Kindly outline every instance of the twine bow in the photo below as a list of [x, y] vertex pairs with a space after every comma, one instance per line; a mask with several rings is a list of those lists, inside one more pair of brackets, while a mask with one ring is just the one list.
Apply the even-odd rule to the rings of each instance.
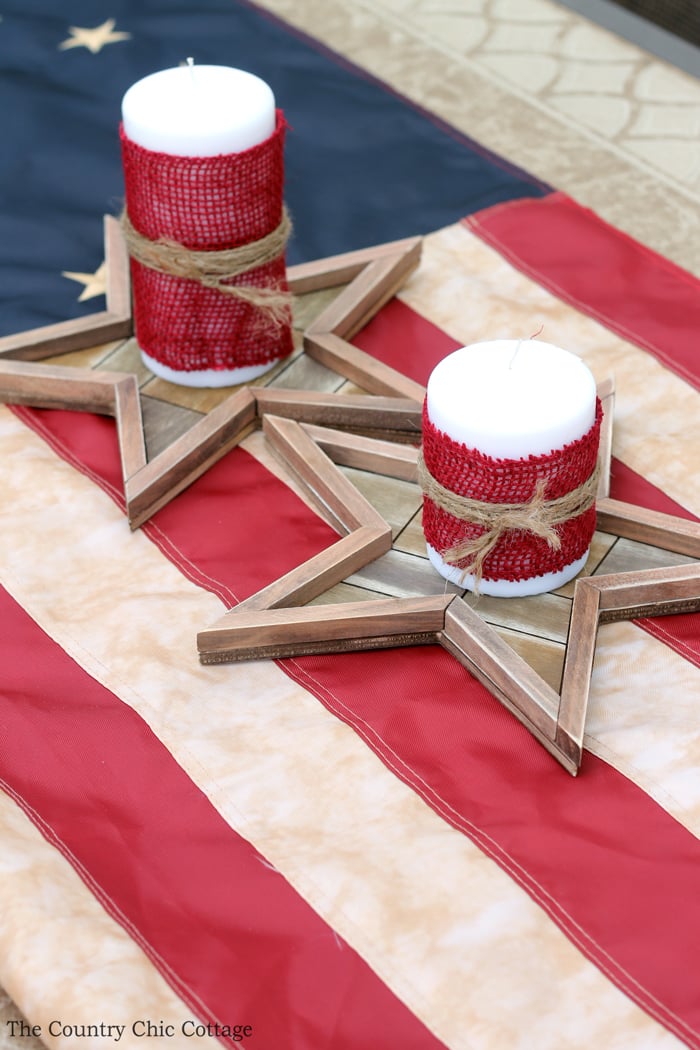
[[204, 286], [245, 301], [259, 308], [272, 325], [278, 327], [288, 322], [293, 297], [283, 288], [270, 286], [261, 288], [241, 284], [231, 285], [229, 281], [275, 260], [282, 254], [291, 233], [292, 225], [287, 209], [283, 208], [282, 218], [278, 226], [263, 238], [231, 249], [208, 251], [191, 250], [178, 242], [164, 238], [150, 240], [136, 230], [125, 211], [121, 215], [120, 221], [129, 253], [137, 262], [161, 273], [197, 281]]
[[546, 479], [538, 479], [531, 501], [524, 503], [487, 503], [459, 495], [441, 485], [428, 470], [421, 449], [418, 456], [418, 480], [424, 494], [440, 508], [462, 521], [481, 526], [484, 531], [477, 536], [466, 539], [441, 552], [441, 556], [447, 564], [457, 565], [466, 558], [471, 559], [463, 570], [462, 579], [469, 573], [474, 574], [476, 594], [483, 574], [484, 562], [506, 533], [515, 530], [525, 531], [545, 540], [552, 550], [560, 550], [561, 542], [556, 526], [582, 514], [594, 505], [599, 473], [598, 463], [588, 479], [575, 489], [561, 497], [551, 500], [545, 500]]

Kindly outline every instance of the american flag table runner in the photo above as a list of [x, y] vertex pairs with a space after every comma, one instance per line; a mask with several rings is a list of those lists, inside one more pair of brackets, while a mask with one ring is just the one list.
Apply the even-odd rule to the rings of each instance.
[[[573, 1002], [595, 997], [596, 1009], [576, 1018], [578, 1046], [611, 1030], [631, 1045], [664, 1046], [674, 1036], [697, 1046], [695, 963], [698, 942], [696, 764], [698, 617], [607, 626], [600, 636], [582, 775], [572, 781], [486, 692], [439, 650], [405, 650], [214, 668], [197, 666], [192, 645], [195, 628], [332, 539], [332, 532], [246, 450], [232, 452], [135, 535], [127, 532], [120, 510], [118, 455], [110, 421], [82, 414], [3, 410], [1, 431], [8, 518], [3, 531], [5, 734], [3, 769], [8, 795], [22, 806], [197, 1017], [252, 1017], [263, 1046], [283, 1037], [288, 1045], [322, 1046], [330, 1024], [337, 1045], [389, 1045], [406, 1024], [405, 1045], [495, 1045], [533, 1015], [553, 1046]], [[661, 434], [648, 402], [665, 384], [674, 413], [693, 412], [698, 392], [673, 365], [677, 334], [650, 350], [601, 325], [595, 300], [576, 310], [493, 249], [500, 214], [494, 209], [428, 237], [425, 263], [407, 290], [358, 340], [366, 346], [403, 346], [428, 360], [474, 324], [477, 301], [505, 311], [516, 328], [535, 310], [558, 340], [593, 358], [591, 366], [653, 375], [653, 383], [619, 384], [620, 448], [613, 472], [628, 496], [688, 515], [693, 435]], [[593, 231], [627, 254], [632, 272], [660, 264], [677, 295], [696, 291], [691, 280], [586, 215]], [[462, 267], [463, 288], [479, 281], [472, 304], [448, 294]], [[563, 198], [538, 205], [538, 226], [559, 209], [573, 206]], [[393, 340], [379, 337], [389, 311]], [[131, 1009], [139, 1010], [143, 988], [136, 984]], [[446, 295], [433, 292], [442, 273]], [[500, 1004], [489, 1009], [486, 988]]]
[[[569, 778], [497, 702], [443, 651], [426, 648], [211, 667], [196, 660], [195, 634], [230, 606], [334, 540], [335, 535], [270, 469], [257, 436], [232, 452], [134, 534], [123, 515], [118, 451], [112, 422], [89, 414], [1, 409], [0, 430], [2, 474], [0, 744], [1, 889], [0, 978], [49, 1046], [186, 1046], [205, 1043], [299, 1050], [446, 1046], [458, 1050], [611, 1046], [632, 1050], [700, 1046], [699, 948], [700, 792], [698, 718], [700, 641], [697, 615], [606, 626], [600, 633], [580, 778]], [[420, 381], [451, 348], [494, 332], [545, 331], [547, 339], [580, 352], [599, 379], [614, 372], [617, 389], [612, 495], [691, 518], [699, 513], [698, 462], [697, 281], [559, 194], [546, 192], [516, 173], [511, 192], [433, 224], [415, 277], [356, 339], [360, 346]], [[465, 157], [485, 158], [460, 142]]]

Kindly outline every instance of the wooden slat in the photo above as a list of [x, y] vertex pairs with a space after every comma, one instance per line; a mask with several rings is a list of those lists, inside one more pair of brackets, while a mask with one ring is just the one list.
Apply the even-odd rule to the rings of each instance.
[[463, 595], [463, 600], [483, 619], [490, 624], [563, 643], [566, 639], [571, 607], [571, 600], [552, 592], [531, 596], [515, 596], [505, 599], [486, 595], [477, 595], [468, 592]]
[[344, 339], [330, 332], [317, 332], [312, 328], [305, 333], [304, 348], [308, 355], [370, 393], [408, 398], [422, 404], [425, 394], [425, 387], [349, 343]]
[[123, 477], [125, 484], [128, 478], [144, 467], [147, 461], [138, 383], [136, 376], [129, 375], [115, 385], [115, 413], [119, 442]]
[[475, 665], [474, 675], [484, 682], [499, 689], [510, 688], [518, 705], [518, 711], [550, 739], [554, 740], [554, 731], [559, 705], [559, 699], [556, 693], [544, 684], [526, 663], [519, 658], [488, 624], [459, 598], [454, 597], [446, 613], [445, 632], [448, 639], [459, 648], [468, 662]]
[[337, 541], [333, 545], [276, 580], [244, 601], [236, 608], [268, 609], [302, 605], [315, 599], [352, 574], [355, 570], [382, 555], [390, 548], [391, 538], [389, 530], [364, 526]]
[[308, 329], [308, 333], [331, 332], [349, 340], [397, 291], [420, 262], [422, 243], [417, 237], [409, 249], [398, 254], [377, 258], [368, 264], [319, 316]]
[[552, 640], [498, 626], [494, 629], [521, 658], [558, 694], [560, 688], [565, 654], [565, 643]]
[[460, 598], [454, 598], [445, 613], [445, 628], [440, 640], [442, 645], [480, 681], [502, 703], [506, 706], [568, 771], [575, 775], [579, 767], [555, 744], [559, 701], [557, 694], [472, 610]]
[[198, 646], [201, 662], [208, 663], [265, 657], [273, 658], [322, 652], [339, 652], [348, 650], [435, 643], [444, 623], [445, 609], [449, 599], [434, 597], [410, 599], [382, 599], [332, 605], [318, 605], [301, 608], [262, 610], [234, 609], [218, 624], [215, 636], [210, 629], [198, 634]]
[[395, 537], [415, 515], [422, 506], [422, 495], [418, 486], [412, 483], [349, 467], [343, 467], [342, 471], [346, 477], [376, 509], [385, 521], [391, 525]]
[[300, 295], [320, 289], [335, 287], [350, 282], [371, 262], [386, 256], [402, 255], [412, 250], [417, 238], [409, 238], [292, 266], [287, 268], [287, 278], [290, 290], [295, 295]]
[[616, 618], [636, 618], [644, 616], [697, 611], [700, 607], [700, 562], [661, 568], [655, 568], [618, 574], [602, 575], [593, 578], [596, 587], [600, 592], [600, 621]]
[[416, 483], [417, 449], [407, 445], [367, 438], [365, 436], [310, 424], [302, 424], [303, 428], [330, 457], [335, 463], [380, 474], [389, 477]]
[[135, 529], [197, 478], [240, 441], [255, 426], [256, 402], [248, 388], [242, 388], [213, 410], [154, 460], [130, 477], [126, 485], [127, 511], [131, 528]]
[[[303, 332], [330, 303], [338, 295], [338, 289], [336, 285], [329, 287], [324, 287], [294, 296], [292, 301], [293, 313], [292, 323], [294, 334], [300, 337]], [[300, 339], [295, 342], [295, 346], [300, 344]]]
[[609, 496], [612, 450], [615, 395], [614, 377], [609, 377], [597, 385], [597, 393], [602, 403], [603, 411], [603, 417], [600, 434], [599, 454], [600, 472], [597, 491], [597, 498], [600, 499]]
[[319, 392], [335, 393], [343, 385], [344, 377], [336, 372], [310, 357], [302, 351], [300, 354], [289, 359], [285, 367], [268, 379], [269, 374], [264, 375], [255, 383], [256, 387], [261, 387], [280, 390], [311, 390]]
[[119, 222], [114, 216], [104, 215], [104, 238], [107, 275], [106, 300], [107, 312], [126, 321], [131, 318], [131, 289], [129, 256]]
[[146, 449], [147, 460], [154, 459], [185, 434], [201, 419], [202, 414], [146, 394], [143, 387], [141, 393], [141, 410], [143, 421], [143, 430]]
[[111, 373], [79, 368], [68, 369], [55, 365], [30, 364], [22, 361], [0, 360], [0, 403], [22, 404], [46, 408], [62, 408], [115, 415], [115, 388], [118, 383], [131, 377], [125, 373]]
[[600, 590], [588, 579], [576, 580], [562, 680], [556, 741], [559, 747], [565, 751], [578, 767], [581, 762], [586, 711], [597, 636]]
[[597, 525], [600, 530], [696, 558], [700, 558], [700, 524], [687, 519], [657, 512], [631, 504], [605, 497], [597, 502]]
[[461, 595], [460, 589], [448, 582], [434, 570], [427, 558], [407, 554], [393, 548], [380, 558], [359, 568], [347, 581], [353, 585], [365, 588], [383, 596], [402, 597], [411, 597], [442, 594]]
[[353, 394], [329, 394], [324, 392], [276, 389], [275, 388], [252, 388], [258, 403], [258, 414], [268, 413], [302, 422], [337, 427], [348, 427], [358, 431], [371, 430], [406, 436], [420, 441], [422, 420], [421, 415], [422, 409], [415, 401], [407, 399]]
[[128, 337], [131, 331], [131, 319], [118, 318], [106, 311], [101, 311], [87, 318], [79, 318], [42, 327], [0, 338], [0, 355], [19, 360], [33, 361], [71, 351], [88, 348], [101, 343]]
[[378, 529], [390, 529], [382, 517], [348, 480], [316, 443], [295, 421], [269, 415], [263, 416], [263, 431], [275, 450], [304, 486], [327, 520], [341, 532], [351, 532], [363, 525]]
[[641, 543], [621, 537], [614, 538], [604, 532], [595, 534], [611, 541], [609, 549], [595, 567], [581, 573], [582, 576], [593, 575], [608, 575], [657, 567], [661, 568], [679, 564], [687, 564], [696, 560], [686, 555]]

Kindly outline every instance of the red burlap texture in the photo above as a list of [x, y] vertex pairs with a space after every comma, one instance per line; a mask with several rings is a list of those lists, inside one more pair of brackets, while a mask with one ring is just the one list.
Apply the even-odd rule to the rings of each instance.
[[[180, 157], [148, 150], [129, 140], [121, 127], [121, 137], [127, 214], [136, 231], [151, 240], [167, 238], [196, 251], [225, 250], [253, 242], [274, 231], [282, 218], [284, 173], [283, 149], [286, 124], [279, 110], [275, 132], [266, 141], [243, 152], [209, 157]], [[292, 349], [291, 323], [274, 328], [257, 307], [194, 281], [157, 272], [131, 259], [135, 335], [141, 348], [158, 362], [177, 370], [228, 369], [265, 364], [287, 355]], [[276, 260], [226, 283], [287, 289], [284, 255]]]
[[[493, 458], [454, 440], [433, 425], [428, 416], [426, 403], [423, 412], [423, 455], [427, 469], [441, 485], [459, 495], [489, 503], [525, 503], [532, 499], [538, 479], [546, 479], [545, 500], [556, 499], [574, 490], [589, 478], [596, 466], [602, 418], [602, 406], [598, 398], [595, 423], [581, 438], [547, 454], [515, 460]], [[517, 581], [561, 570], [584, 555], [590, 544], [596, 524], [596, 513], [594, 505], [588, 511], [555, 527], [562, 544], [556, 551], [543, 539], [521, 530], [507, 532], [484, 561], [483, 579]], [[459, 543], [483, 534], [485, 528], [458, 519], [425, 496], [423, 503], [423, 530], [427, 542], [440, 554]], [[466, 558], [457, 563], [460, 568], [468, 567], [470, 561]]]

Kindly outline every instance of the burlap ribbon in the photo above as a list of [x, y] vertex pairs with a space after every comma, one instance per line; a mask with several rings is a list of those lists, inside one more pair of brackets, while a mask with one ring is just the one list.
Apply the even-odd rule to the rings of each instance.
[[291, 220], [287, 211], [285, 207], [278, 228], [259, 240], [230, 249], [210, 251], [195, 251], [175, 241], [164, 238], [151, 240], [138, 233], [124, 210], [120, 220], [129, 254], [139, 263], [163, 274], [197, 281], [203, 285], [247, 302], [260, 309], [271, 323], [278, 326], [289, 322], [292, 295], [285, 290], [275, 287], [255, 287], [248, 285], [227, 283], [233, 279], [258, 268], [280, 257], [284, 251], [292, 229]]
[[484, 562], [506, 533], [515, 530], [526, 531], [545, 540], [552, 549], [558, 550], [562, 544], [555, 527], [582, 514], [595, 504], [599, 472], [598, 463], [589, 478], [571, 492], [552, 500], [545, 500], [546, 478], [537, 481], [532, 499], [526, 503], [487, 503], [459, 495], [441, 485], [428, 470], [421, 449], [418, 456], [418, 479], [423, 493], [440, 508], [462, 521], [481, 526], [483, 530], [479, 535], [465, 540], [439, 553], [446, 564], [457, 565], [466, 558], [470, 559], [462, 574], [462, 579], [469, 573], [474, 574], [476, 591], [482, 577]]

